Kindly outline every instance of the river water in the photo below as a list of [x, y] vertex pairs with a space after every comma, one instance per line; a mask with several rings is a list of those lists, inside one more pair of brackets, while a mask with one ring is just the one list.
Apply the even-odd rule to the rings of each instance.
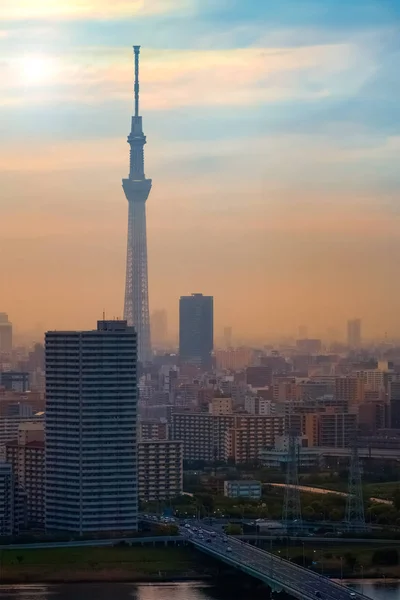
[[[241, 592], [229, 593], [220, 588], [192, 582], [185, 583], [136, 585], [130, 584], [98, 584], [36, 585], [0, 586], [0, 600], [6, 600], [252, 600], [252, 592]], [[374, 600], [400, 600], [400, 581], [395, 583], [372, 582], [364, 582], [364, 586], [349, 584], [360, 592], [363, 587], [363, 592]]]

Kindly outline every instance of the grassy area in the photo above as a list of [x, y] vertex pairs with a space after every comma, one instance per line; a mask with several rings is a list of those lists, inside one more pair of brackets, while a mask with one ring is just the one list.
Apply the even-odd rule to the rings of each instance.
[[374, 497], [392, 500], [393, 494], [395, 490], [400, 488], [400, 482], [385, 482], [383, 483], [376, 483], [368, 484], [364, 485], [364, 489], [366, 494], [370, 497]]
[[[380, 577], [384, 575], [388, 577], [400, 577], [400, 565], [395, 565], [375, 564], [373, 558], [376, 551], [382, 548], [382, 546], [372, 544], [336, 545], [329, 547], [319, 544], [311, 543], [304, 546], [305, 566], [311, 565], [315, 571], [338, 576], [342, 572], [346, 577], [360, 576], [362, 572], [365, 576], [376, 577]], [[303, 545], [290, 546], [282, 545], [273, 549], [274, 553], [286, 559], [294, 559], [297, 564], [303, 565]]]
[[96, 548], [86, 547], [47, 549], [2, 550], [0, 556], [0, 582], [31, 582], [103, 580], [135, 581], [188, 575], [195, 576], [199, 556], [190, 548], [176, 547], [134, 547], [102, 547]]

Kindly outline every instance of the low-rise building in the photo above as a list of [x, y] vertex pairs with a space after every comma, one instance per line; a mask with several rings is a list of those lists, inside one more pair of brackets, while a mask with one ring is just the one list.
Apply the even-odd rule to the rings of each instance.
[[260, 499], [262, 494], [262, 486], [260, 481], [248, 480], [225, 480], [224, 483], [224, 496], [231, 498], [246, 498], [256, 500]]
[[138, 442], [138, 488], [139, 500], [146, 501], [162, 500], [180, 495], [183, 491], [183, 443], [179, 441], [159, 440], [148, 440]]
[[[288, 434], [277, 438], [273, 449], [264, 448], [260, 452], [259, 457], [264, 467], [270, 468], [286, 470], [288, 459], [289, 438]], [[321, 449], [314, 447], [308, 448], [308, 439], [304, 436], [296, 438], [297, 455], [299, 468], [305, 470], [321, 466], [322, 458], [322, 454]]]

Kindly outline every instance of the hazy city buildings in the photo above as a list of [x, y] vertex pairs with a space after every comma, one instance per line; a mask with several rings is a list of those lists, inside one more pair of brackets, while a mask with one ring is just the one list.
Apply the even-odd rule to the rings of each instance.
[[11, 371], [4, 372], [0, 372], [0, 387], [4, 387], [5, 391], [12, 391], [22, 393], [26, 393], [29, 389], [29, 373], [25, 372]]
[[348, 321], [347, 326], [347, 342], [350, 347], [356, 348], [361, 345], [361, 319], [353, 319]]
[[179, 352], [181, 361], [193, 364], [204, 369], [210, 369], [212, 364], [213, 336], [213, 297], [197, 293], [190, 296], [184, 296], [180, 298], [179, 311]]
[[183, 491], [183, 443], [178, 441], [166, 440], [150, 440], [138, 442], [138, 481], [139, 499], [142, 501], [149, 501], [162, 500], [180, 495]]
[[8, 315], [5, 313], [0, 313], [0, 353], [11, 353], [12, 349], [12, 325], [8, 318]]
[[135, 330], [127, 325], [126, 321], [99, 321], [95, 331], [46, 332], [46, 511], [45, 518], [47, 531], [58, 530], [81, 533], [135, 531], [137, 527], [137, 378], [136, 368], [137, 356], [137, 336]]
[[130, 166], [129, 177], [123, 180], [123, 188], [129, 205], [128, 222], [128, 235], [124, 319], [131, 325], [135, 326], [138, 338], [138, 359], [144, 364], [152, 359], [148, 288], [147, 240], [146, 225], [146, 202], [152, 186], [152, 180], [146, 178], [144, 170], [144, 146], [146, 142], [146, 138], [143, 132], [142, 118], [139, 114], [139, 60], [140, 46], [134, 46], [135, 66], [135, 79], [134, 90], [135, 98], [134, 115], [131, 121], [131, 131], [128, 137], [128, 142], [130, 146]]

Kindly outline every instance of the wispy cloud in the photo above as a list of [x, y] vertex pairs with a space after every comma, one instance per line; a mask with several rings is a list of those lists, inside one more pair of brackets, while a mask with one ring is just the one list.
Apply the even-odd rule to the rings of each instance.
[[137, 16], [151, 16], [190, 9], [193, 5], [193, 0], [72, 0], [26, 0], [2, 0], [0, 7], [0, 17], [3, 21], [12, 20], [39, 20], [82, 19], [101, 20]]
[[[173, 51], [148, 51], [142, 55], [142, 99], [147, 110], [163, 110], [188, 106], [249, 106], [263, 103], [291, 100], [311, 100], [334, 96], [351, 95], [357, 92], [374, 71], [374, 65], [371, 60], [365, 61], [356, 45], [338, 44], [291, 48], [250, 48], [225, 50], [177, 52]], [[115, 99], [129, 101], [132, 94], [132, 68], [129, 53], [114, 49], [101, 49], [91, 48], [68, 57], [54, 58], [54, 71], [48, 81], [42, 81], [36, 86], [34, 79], [28, 90], [20, 66], [21, 57], [14, 57], [0, 65], [0, 75], [4, 88], [2, 99], [3, 104], [70, 102], [94, 103]]]

